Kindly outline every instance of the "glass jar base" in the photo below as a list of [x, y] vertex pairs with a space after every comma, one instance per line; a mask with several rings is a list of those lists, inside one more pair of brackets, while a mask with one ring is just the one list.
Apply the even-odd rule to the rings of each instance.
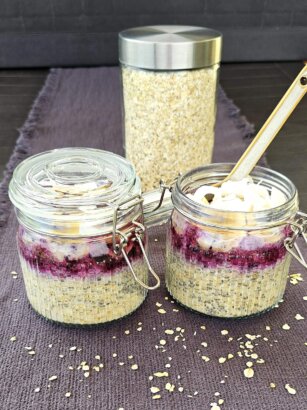
[[222, 320], [242, 320], [246, 319], [260, 316], [270, 311], [276, 307], [278, 307], [278, 305], [282, 299], [282, 296], [279, 300], [279, 301], [263, 310], [248, 315], [238, 316], [219, 316], [199, 311], [188, 306], [179, 301], [177, 298], [172, 295], [171, 291], [170, 291], [167, 286], [167, 291], [174, 301], [184, 308], [188, 310], [201, 316], [206, 316], [210, 318], [214, 318]]
[[147, 297], [147, 293], [144, 298], [141, 302], [135, 309], [123, 316], [107, 321], [96, 323], [89, 324], [89, 323], [84, 324], [78, 323], [67, 323], [58, 321], [47, 317], [40, 313], [33, 307], [29, 301], [28, 302], [29, 305], [36, 315], [43, 319], [45, 322], [49, 322], [51, 324], [69, 328], [74, 328], [95, 329], [93, 328], [108, 326], [112, 324], [120, 321], [133, 315], [142, 305], [146, 299]]

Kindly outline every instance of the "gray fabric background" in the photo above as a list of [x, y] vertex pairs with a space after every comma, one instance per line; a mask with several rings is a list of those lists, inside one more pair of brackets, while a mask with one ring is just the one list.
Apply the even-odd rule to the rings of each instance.
[[[163, 284], [159, 290], [151, 292], [139, 310], [129, 317], [110, 325], [91, 329], [71, 329], [51, 324], [35, 314], [27, 303], [15, 243], [16, 221], [13, 209], [9, 207], [6, 222], [0, 230], [1, 252], [1, 273], [0, 301], [1, 315], [0, 408], [5, 410], [120, 409], [176, 409], [191, 410], [210, 409], [210, 404], [220, 398], [226, 400], [220, 409], [235, 410], [306, 409], [306, 383], [306, 302], [302, 297], [307, 295], [306, 281], [295, 285], [288, 284], [284, 301], [279, 308], [259, 317], [235, 321], [210, 318], [191, 312], [166, 299], [167, 293]], [[31, 155], [50, 148], [69, 146], [86, 146], [106, 149], [122, 153], [119, 75], [117, 68], [55, 70], [49, 75], [46, 86], [37, 101], [25, 126], [11, 165], [25, 155]], [[215, 161], [235, 161], [244, 148], [243, 136], [251, 129], [238, 114], [238, 110], [220, 93], [217, 119]], [[255, 364], [255, 377], [247, 380], [243, 375], [247, 358], [239, 358], [236, 353], [240, 350], [238, 338], [247, 341], [246, 334], [261, 335], [254, 343], [254, 351], [265, 360], [264, 364]], [[163, 280], [165, 228], [159, 227], [150, 231], [151, 262]], [[76, 367], [83, 360], [93, 366], [97, 354], [101, 355], [104, 368], [97, 374], [94, 370], [88, 379], [84, 378], [82, 370], [69, 370], [68, 366]], [[174, 342], [174, 336], [166, 335], [164, 329], [185, 328], [184, 338]], [[169, 371], [168, 379], [160, 378], [151, 382], [147, 379], [154, 371]], [[161, 390], [161, 400], [152, 400], [149, 388], [157, 385]], [[236, 357], [221, 365], [217, 358], [233, 353]], [[296, 388], [297, 395], [289, 395], [283, 386], [287, 383]], [[166, 340], [166, 353], [155, 347], [162, 338]], [[166, 381], [177, 385], [172, 394], [164, 389]], [[157, 312], [156, 301], [162, 304], [167, 313], [163, 316]], [[33, 358], [27, 353], [26, 346], [30, 346], [37, 352]], [[290, 272], [304, 272], [297, 264], [293, 264]], [[48, 377], [57, 374], [58, 380], [48, 383]], [[299, 312], [305, 319], [297, 322], [294, 317]], [[281, 328], [286, 322], [292, 327], [287, 332]], [[18, 279], [12, 279], [11, 270], [18, 271]], [[135, 362], [140, 368], [134, 372], [129, 368]], [[207, 355], [211, 360], [205, 363], [199, 355]], [[77, 346], [82, 351], [69, 351], [70, 346]], [[230, 331], [228, 336], [221, 336], [222, 329]], [[277, 383], [276, 389], [270, 389], [269, 382]], [[182, 393], [178, 392], [179, 380], [184, 388]], [[67, 391], [73, 392], [70, 398], [64, 397]], [[203, 341], [209, 343], [207, 348], [200, 346]], [[142, 331], [135, 330], [142, 321]], [[9, 340], [12, 336], [18, 337], [14, 343]], [[42, 388], [38, 394], [33, 391], [36, 387]], [[164, 367], [166, 363], [171, 363], [169, 370]], [[131, 360], [127, 359], [129, 354], [135, 357]], [[125, 330], [130, 330], [130, 335], [125, 334]], [[21, 147], [28, 153], [21, 153]], [[206, 330], [200, 329], [205, 324]]]
[[86, 66], [118, 64], [117, 35], [119, 31], [136, 26], [160, 24], [175, 24], [205, 26], [221, 30], [224, 35], [223, 61], [266, 61], [297, 60], [306, 58], [307, 24], [307, 0], [142, 0], [0, 0], [0, 67]]

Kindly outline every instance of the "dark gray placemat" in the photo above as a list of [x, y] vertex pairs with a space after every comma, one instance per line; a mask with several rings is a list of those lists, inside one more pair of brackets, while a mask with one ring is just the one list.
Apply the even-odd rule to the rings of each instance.
[[[306, 317], [306, 302], [302, 298], [307, 295], [306, 281], [288, 285], [284, 302], [276, 309], [262, 316], [239, 321], [218, 320], [193, 313], [172, 302], [163, 286], [150, 294], [139, 310], [129, 317], [110, 325], [90, 330], [65, 328], [48, 323], [33, 312], [26, 299], [15, 243], [16, 221], [13, 210], [8, 203], [2, 202], [3, 215], [0, 233], [2, 262], [0, 295], [1, 311], [1, 330], [0, 347], [2, 352], [0, 390], [1, 408], [6, 409], [152, 409], [210, 409], [210, 403], [223, 399], [222, 409], [304, 409], [306, 405], [306, 320], [295, 320], [296, 313]], [[120, 95], [118, 68], [53, 70], [29, 117], [9, 166], [8, 172], [22, 157], [52, 148], [70, 146], [86, 146], [106, 149], [122, 154]], [[225, 96], [220, 91], [217, 117], [215, 161], [235, 161], [245, 147], [243, 136], [251, 133], [252, 129]], [[246, 335], [262, 335], [253, 342], [255, 351], [265, 362], [254, 365], [255, 375], [251, 380], [242, 375], [248, 358], [237, 356], [241, 342], [249, 341]], [[151, 259], [154, 267], [163, 279], [165, 229], [160, 227], [151, 229]], [[84, 378], [83, 371], [75, 369], [83, 360], [92, 365], [101, 362], [105, 365], [99, 373], [92, 371], [89, 378]], [[153, 401], [150, 386], [160, 387], [161, 398]], [[169, 372], [169, 377], [149, 379], [153, 372]], [[217, 359], [230, 353], [236, 356], [221, 365]], [[288, 383], [297, 390], [297, 395], [290, 395], [283, 386]], [[165, 329], [185, 329], [172, 335], [165, 334]], [[176, 386], [174, 392], [167, 391], [164, 385], [169, 382]], [[292, 264], [291, 272], [305, 272], [296, 264]], [[161, 303], [167, 314], [159, 314], [157, 303]], [[157, 348], [161, 339], [166, 339], [165, 349]], [[36, 353], [32, 357], [24, 347], [31, 347]], [[291, 325], [289, 331], [281, 329], [284, 323]], [[211, 358], [207, 363], [201, 359], [202, 354]], [[15, 280], [11, 274], [12, 269], [19, 272]], [[3, 194], [10, 172], [2, 185]], [[138, 370], [133, 371], [130, 366], [138, 363]], [[48, 381], [51, 375], [56, 375], [58, 380]], [[228, 335], [223, 336], [220, 330], [228, 330]], [[65, 398], [65, 392], [72, 392], [71, 397]], [[101, 355], [101, 361], [95, 360], [95, 355]], [[270, 388], [269, 383], [276, 383], [275, 389]], [[208, 347], [201, 346], [201, 342], [208, 342]], [[77, 351], [68, 350], [76, 345]], [[9, 341], [15, 335], [17, 341]], [[183, 392], [177, 390], [182, 385]], [[40, 392], [34, 391], [39, 386]]]

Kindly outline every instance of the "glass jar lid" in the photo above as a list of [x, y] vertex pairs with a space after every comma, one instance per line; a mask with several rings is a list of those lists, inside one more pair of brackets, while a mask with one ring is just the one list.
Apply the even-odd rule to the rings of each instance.
[[[64, 148], [41, 153], [27, 159], [16, 167], [9, 188], [9, 196], [17, 211], [17, 216], [30, 228], [47, 233], [69, 235], [90, 235], [97, 234], [104, 230], [105, 225], [111, 223], [116, 205], [131, 196], [141, 193], [140, 182], [131, 163], [119, 156], [106, 151], [86, 148]], [[132, 212], [136, 213], [136, 209], [126, 208], [119, 210], [118, 223], [126, 216]]]
[[156, 70], [178, 70], [208, 67], [220, 62], [221, 56], [222, 34], [219, 32], [208, 28], [191, 26], [169, 25], [158, 25], [156, 26], [147, 26], [128, 29], [119, 33], [119, 61], [123, 64], [140, 68]]

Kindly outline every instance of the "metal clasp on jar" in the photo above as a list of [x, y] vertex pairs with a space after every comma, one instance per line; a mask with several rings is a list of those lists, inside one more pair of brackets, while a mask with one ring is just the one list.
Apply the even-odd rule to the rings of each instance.
[[288, 237], [284, 240], [284, 244], [287, 250], [301, 265], [307, 269], [307, 264], [298, 245], [296, 241], [298, 237], [302, 237], [307, 245], [307, 239], [306, 235], [307, 229], [307, 214], [301, 212], [297, 212], [299, 218], [294, 221], [289, 221], [289, 224], [294, 234], [290, 237]]
[[[145, 233], [145, 228], [143, 224], [134, 220], [132, 222], [135, 226], [135, 230], [125, 233], [117, 229], [117, 225], [118, 211], [121, 210], [124, 205], [126, 205], [125, 209], [131, 208], [139, 204], [141, 208], [141, 212], [143, 215], [143, 199], [141, 195], [136, 195], [125, 200], [120, 203], [114, 208], [113, 221], [113, 230], [112, 234], [113, 248], [114, 253], [118, 254], [122, 253], [127, 264], [135, 280], [143, 287], [148, 290], [154, 290], [160, 286], [160, 279], [156, 273], [151, 266], [146, 253], [143, 242], [143, 238]], [[132, 240], [134, 241], [138, 241], [146, 263], [149, 270], [156, 280], [156, 284], [152, 286], [149, 286], [139, 279], [136, 274], [130, 262], [127, 254], [125, 248], [128, 243], [129, 237], [133, 235], [135, 235]], [[116, 241], [116, 235], [120, 235], [120, 241], [118, 244]]]
[[178, 175], [178, 176], [169, 182], [165, 182], [162, 180], [160, 180], [159, 186], [161, 190], [161, 195], [158, 203], [157, 206], [150, 210], [151, 214], [152, 213], [158, 210], [162, 205], [166, 192], [168, 191], [171, 193], [173, 189], [174, 185], [181, 174], [180, 172]]

